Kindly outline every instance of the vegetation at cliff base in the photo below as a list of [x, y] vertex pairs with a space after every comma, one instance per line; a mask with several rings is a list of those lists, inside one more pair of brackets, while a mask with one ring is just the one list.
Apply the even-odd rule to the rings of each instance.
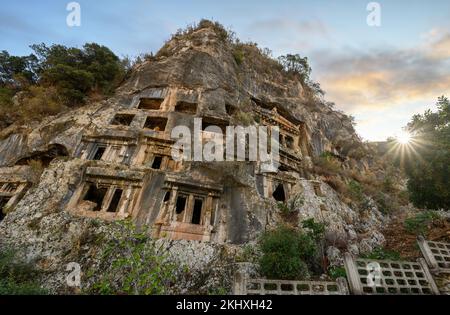
[[422, 235], [426, 234], [429, 230], [433, 228], [433, 225], [441, 223], [443, 219], [437, 212], [431, 211], [424, 211], [419, 213], [412, 217], [406, 219], [404, 223], [405, 228], [408, 233], [418, 235]]
[[386, 249], [382, 247], [376, 247], [378, 248], [374, 248], [370, 253], [361, 254], [361, 258], [377, 260], [385, 260], [398, 261], [402, 259], [402, 258], [399, 252], [391, 250]]
[[151, 239], [146, 229], [140, 230], [131, 222], [127, 221], [123, 221], [115, 224], [116, 231], [101, 254], [101, 270], [104, 270], [100, 277], [96, 277], [98, 266], [88, 272], [88, 277], [95, 278], [94, 283], [89, 289], [87, 293], [96, 294], [148, 295], [164, 294], [175, 279], [175, 266], [167, 261], [167, 257], [158, 250], [154, 240]]
[[316, 273], [321, 274], [317, 270], [322, 268], [321, 264], [324, 230], [324, 226], [311, 220], [303, 221], [303, 230], [299, 230], [294, 228], [283, 225], [279, 226], [273, 230], [264, 232], [259, 241], [261, 256], [259, 260], [260, 271], [262, 275], [270, 279], [283, 279], [288, 280], [305, 279]]
[[0, 295], [43, 295], [48, 293], [45, 289], [41, 288], [37, 282], [39, 273], [31, 264], [23, 262], [17, 257], [17, 253], [10, 249], [0, 249]]

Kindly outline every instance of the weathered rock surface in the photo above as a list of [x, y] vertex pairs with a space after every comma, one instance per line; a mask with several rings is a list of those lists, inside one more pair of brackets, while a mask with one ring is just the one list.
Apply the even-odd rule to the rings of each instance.
[[[46, 168], [40, 179], [9, 212], [0, 224], [0, 245], [21, 248], [28, 261], [33, 261], [46, 272], [42, 284], [56, 292], [67, 292], [65, 280], [67, 262], [79, 262], [84, 270], [95, 264], [102, 246], [96, 240], [108, 230], [108, 221], [130, 217], [139, 225], [147, 225], [160, 237], [172, 259], [181, 266], [188, 265], [195, 277], [181, 281], [174, 293], [210, 292], [219, 287], [229, 288], [234, 260], [242, 245], [254, 240], [261, 232], [283, 221], [273, 195], [277, 187], [283, 186], [286, 199], [300, 198], [304, 201], [296, 206], [298, 224], [309, 217], [326, 224], [330, 245], [327, 251], [331, 265], [340, 265], [343, 251], [369, 251], [385, 241], [379, 229], [386, 219], [373, 204], [365, 212], [351, 208], [332, 187], [310, 169], [312, 159], [324, 152], [345, 156], [344, 144], [364, 147], [356, 134], [349, 118], [318, 101], [309, 102], [298, 80], [276, 79], [237, 64], [230, 49], [211, 28], [202, 28], [187, 36], [175, 38], [165, 45], [166, 54], [140, 64], [112, 98], [49, 118], [38, 125], [8, 134], [4, 131], [0, 146], [0, 166], [4, 169], [33, 160], [52, 161]], [[269, 176], [259, 173], [257, 163], [243, 162], [222, 162], [218, 163], [188, 162], [171, 167], [168, 160], [166, 169], [154, 170], [155, 149], [148, 144], [162, 147], [170, 141], [170, 130], [177, 125], [193, 126], [193, 116], [228, 122], [236, 122], [229, 109], [255, 117], [253, 107], [261, 107], [275, 115], [281, 115], [288, 125], [303, 126], [299, 132], [301, 145], [294, 146], [293, 153], [298, 158], [299, 168], [294, 167]], [[78, 209], [80, 200], [87, 195], [88, 183], [107, 186], [112, 197], [115, 188], [121, 187], [123, 196], [117, 206], [117, 214], [104, 210], [96, 212]], [[202, 226], [170, 219], [175, 199], [165, 199], [174, 197], [174, 191], [184, 191], [203, 199]], [[145, 128], [147, 117], [165, 119], [165, 131]], [[162, 100], [158, 109], [139, 109], [141, 99]], [[117, 114], [133, 116], [129, 125], [111, 125]], [[346, 163], [362, 170], [370, 166], [370, 161], [349, 159]], [[108, 147], [100, 161], [92, 161], [100, 143]], [[193, 114], [177, 109], [180, 103], [197, 104]], [[114, 147], [123, 148], [119, 153], [111, 153]], [[149, 151], [152, 159], [146, 158]]]

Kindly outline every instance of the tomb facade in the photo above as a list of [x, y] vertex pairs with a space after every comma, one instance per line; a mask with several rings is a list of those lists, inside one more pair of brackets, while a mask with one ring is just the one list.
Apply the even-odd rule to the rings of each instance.
[[84, 136], [76, 153], [79, 158], [86, 160], [101, 161], [120, 164], [130, 164], [133, 155], [137, 145], [137, 141], [133, 138], [129, 137], [121, 137], [117, 135], [105, 134], [93, 136]]
[[125, 170], [119, 171], [96, 167], [87, 167], [82, 182], [73, 194], [67, 208], [71, 212], [77, 215], [108, 220], [124, 219], [136, 215], [136, 210], [142, 185], [142, 181], [144, 173], [137, 171], [131, 171]]
[[164, 196], [159, 213], [153, 225], [153, 235], [156, 237], [166, 237], [172, 239], [183, 239], [203, 241], [210, 241], [212, 236], [218, 215], [219, 209], [219, 200], [223, 190], [221, 186], [210, 183], [198, 183], [190, 182], [174, 176], [168, 176], [163, 186]]
[[269, 133], [272, 126], [278, 126], [279, 130], [280, 158], [278, 162], [280, 163], [280, 169], [286, 171], [300, 171], [302, 167], [302, 160], [304, 155], [308, 155], [308, 149], [305, 128], [305, 124], [302, 122], [291, 117], [288, 119], [281, 115], [278, 111], [276, 106], [273, 106], [272, 110], [262, 107], [260, 102], [254, 102], [253, 107], [254, 111], [262, 124], [269, 127]]
[[142, 141], [140, 142], [138, 151], [134, 160], [132, 164], [139, 166], [146, 166], [156, 170], [160, 170], [173, 171], [175, 172], [180, 170], [182, 166], [182, 161], [174, 161], [172, 158], [172, 148], [174, 141], [166, 138], [150, 137], [144, 137]]

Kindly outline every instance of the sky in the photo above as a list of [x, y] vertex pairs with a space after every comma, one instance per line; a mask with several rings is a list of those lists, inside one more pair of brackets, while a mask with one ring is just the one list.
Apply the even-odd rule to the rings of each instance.
[[326, 100], [336, 104], [336, 108], [356, 117], [356, 129], [363, 139], [371, 141], [381, 141], [400, 132], [414, 114], [433, 108], [437, 98], [442, 95], [450, 96], [450, 0], [417, 1], [392, 0], [376, 1], [380, 6], [380, 26], [372, 26], [367, 23], [369, 1], [359, 0], [318, 0], [314, 1], [288, 0], [229, 0], [225, 1], [201, 0], [95, 0], [78, 0], [81, 11], [81, 26], [69, 27], [66, 22], [68, 1], [60, 0], [37, 1], [33, 0], [15, 0], [2, 3], [0, 7], [0, 50], [6, 50], [15, 55], [26, 55], [31, 53], [29, 45], [43, 42], [47, 44], [54, 43], [80, 47], [87, 42], [95, 42], [107, 46], [120, 56], [135, 56], [141, 53], [156, 52], [176, 30], [205, 18], [214, 20], [233, 30], [241, 40], [257, 42], [260, 46], [269, 48], [275, 57], [289, 53], [308, 57], [313, 70], [312, 78], [321, 84]]

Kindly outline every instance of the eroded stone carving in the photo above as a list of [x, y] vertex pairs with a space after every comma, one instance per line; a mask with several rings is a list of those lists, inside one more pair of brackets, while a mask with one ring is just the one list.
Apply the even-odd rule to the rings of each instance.
[[78, 215], [109, 220], [122, 219], [127, 218], [135, 214], [136, 207], [141, 189], [143, 173], [132, 171], [115, 171], [98, 167], [88, 167], [85, 172], [84, 180], [74, 193], [68, 205], [68, 210]]
[[218, 203], [222, 190], [221, 186], [201, 185], [185, 182], [175, 177], [171, 177], [166, 180], [163, 190], [165, 191], [164, 198], [160, 211], [154, 225], [154, 237], [167, 237], [173, 239], [181, 239], [209, 241], [216, 221], [216, 217], [218, 213]]

